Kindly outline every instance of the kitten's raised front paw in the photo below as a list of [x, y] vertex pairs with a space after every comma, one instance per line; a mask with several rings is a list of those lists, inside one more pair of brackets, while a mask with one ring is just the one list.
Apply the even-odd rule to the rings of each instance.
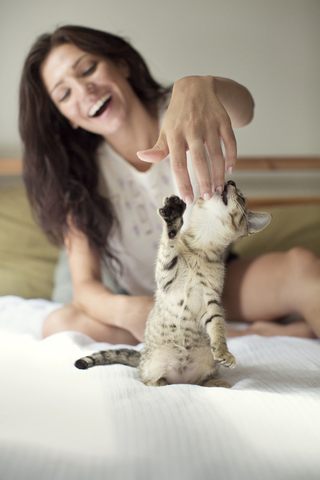
[[186, 206], [185, 202], [177, 196], [173, 195], [169, 197], [165, 197], [163, 203], [163, 207], [158, 210], [159, 215], [168, 223], [172, 223], [177, 219], [182, 217], [185, 210]]
[[216, 349], [212, 348], [213, 355], [216, 362], [222, 365], [227, 367], [234, 368], [236, 364], [236, 362], [235, 358], [228, 350], [222, 349]]

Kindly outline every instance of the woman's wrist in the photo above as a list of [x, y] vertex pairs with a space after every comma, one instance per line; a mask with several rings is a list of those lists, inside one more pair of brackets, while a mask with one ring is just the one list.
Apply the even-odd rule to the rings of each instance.
[[83, 311], [91, 317], [102, 323], [112, 326], [123, 328], [122, 323], [125, 322], [121, 319], [125, 317], [126, 307], [126, 295], [117, 295], [106, 287], [99, 281], [92, 280], [82, 282], [77, 285], [74, 285], [74, 295], [73, 302], [77, 308]]
[[115, 325], [119, 327], [127, 330], [136, 338], [140, 341], [144, 341], [144, 332], [147, 319], [150, 312], [154, 304], [154, 301], [152, 297], [142, 296], [116, 295], [115, 303], [117, 303], [118, 315]]
[[242, 85], [230, 79], [219, 77], [214, 77], [214, 90], [216, 95], [226, 110], [230, 118], [233, 127], [241, 127], [246, 125], [251, 122], [254, 112], [254, 101], [252, 96], [248, 89]]
[[130, 296], [122, 294], [114, 294], [112, 300], [114, 303], [113, 311], [114, 309], [114, 325], [119, 328], [127, 329], [128, 318], [130, 315]]
[[253, 117], [254, 107], [254, 101], [248, 89], [235, 81], [227, 78], [205, 75], [207, 76], [188, 76], [180, 79], [173, 84], [172, 95], [178, 95], [183, 92], [185, 94], [189, 89], [190, 95], [194, 92], [200, 92], [210, 98], [209, 93], [214, 94], [224, 107], [230, 118], [233, 127], [240, 127], [250, 123]]

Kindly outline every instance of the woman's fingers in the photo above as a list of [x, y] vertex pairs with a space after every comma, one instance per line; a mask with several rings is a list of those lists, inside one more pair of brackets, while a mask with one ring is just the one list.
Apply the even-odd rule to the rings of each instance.
[[156, 163], [165, 159], [170, 152], [170, 158], [173, 174], [175, 178], [180, 195], [186, 204], [192, 204], [194, 198], [193, 191], [187, 167], [186, 152], [187, 148], [184, 140], [183, 135], [177, 134], [172, 135], [172, 140], [168, 143], [166, 135], [161, 131], [158, 140], [154, 147], [151, 149], [137, 152], [137, 156], [142, 160], [152, 163]]
[[151, 149], [137, 152], [137, 156], [142, 160], [152, 163], [156, 163], [161, 161], [165, 159], [169, 154], [169, 149], [164, 132], [161, 130], [156, 144]]
[[210, 135], [206, 143], [206, 146], [208, 153], [210, 161], [212, 176], [213, 190], [222, 193], [224, 186], [225, 165], [225, 161], [221, 145], [220, 139], [216, 131], [213, 130]]
[[225, 170], [230, 174], [232, 173], [236, 163], [237, 157], [237, 145], [235, 136], [231, 125], [225, 124], [227, 125], [220, 128], [220, 135], [222, 139], [224, 145], [225, 151]]
[[[206, 200], [210, 199], [212, 195], [212, 190], [222, 192], [225, 180], [224, 178], [225, 172], [231, 173], [236, 163], [237, 151], [236, 142], [229, 115], [214, 90], [214, 82], [212, 77], [188, 77], [176, 82], [168, 109], [164, 119], [161, 131], [156, 145], [151, 149], [136, 153], [141, 160], [152, 162], [162, 161], [169, 153], [173, 172], [182, 199], [188, 204], [192, 203], [194, 195], [187, 166], [186, 152], [189, 150], [196, 179], [198, 183], [201, 196]], [[223, 152], [221, 142], [223, 142], [225, 154]], [[208, 166], [207, 153], [210, 161]]]
[[[221, 193], [224, 187], [225, 179], [225, 170], [230, 174], [233, 170], [236, 162], [237, 154], [237, 149], [236, 140], [232, 128], [227, 125], [221, 124], [218, 129], [213, 129], [210, 133], [206, 142], [206, 146], [210, 160], [213, 184], [213, 190]], [[223, 142], [225, 153], [223, 153], [221, 142]]]
[[[196, 179], [199, 186], [200, 195], [207, 201], [212, 197], [212, 191], [222, 192], [224, 185], [224, 171], [234, 167], [236, 159], [236, 145], [233, 133], [231, 128], [231, 133], [222, 129], [223, 133], [222, 139], [225, 145], [225, 157], [224, 157], [219, 136], [215, 127], [204, 141], [202, 138], [202, 133], [196, 134], [192, 134], [181, 131], [169, 134], [168, 137], [161, 131], [156, 145], [151, 149], [144, 151], [137, 152], [138, 157], [142, 160], [153, 163], [160, 162], [170, 153], [170, 159], [173, 172], [181, 198], [188, 204], [192, 203], [194, 198], [194, 194], [187, 166], [186, 152], [189, 150], [192, 163]], [[207, 152], [210, 160], [210, 169], [208, 163]], [[190, 139], [185, 139], [186, 135]]]
[[212, 192], [211, 177], [204, 143], [199, 137], [189, 143], [189, 149], [193, 167], [199, 188], [200, 194], [204, 200], [209, 200], [212, 196]]
[[186, 153], [187, 148], [185, 142], [182, 137], [173, 136], [172, 140], [169, 146], [170, 158], [173, 174], [175, 178], [179, 192], [182, 198], [187, 205], [191, 205], [194, 199], [193, 190], [187, 166], [187, 162]]

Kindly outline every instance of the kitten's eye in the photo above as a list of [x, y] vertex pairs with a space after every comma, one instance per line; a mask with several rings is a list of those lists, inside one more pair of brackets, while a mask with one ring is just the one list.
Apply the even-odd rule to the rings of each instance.
[[97, 62], [94, 62], [92, 65], [83, 72], [83, 76], [85, 76], [89, 75], [94, 72], [97, 66]]

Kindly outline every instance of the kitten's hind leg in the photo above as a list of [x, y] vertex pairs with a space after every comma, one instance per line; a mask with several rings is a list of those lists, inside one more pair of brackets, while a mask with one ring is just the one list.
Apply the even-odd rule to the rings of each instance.
[[160, 378], [159, 380], [155, 381], [149, 381], [145, 383], [148, 386], [152, 386], [156, 387], [169, 385], [168, 384], [168, 382], [164, 379], [166, 378]]
[[227, 382], [223, 380], [217, 379], [212, 379], [202, 384], [202, 386], [209, 387], [219, 387], [230, 388], [230, 384]]
[[200, 378], [198, 379], [197, 383], [199, 386], [210, 387], [217, 387], [230, 388], [230, 384], [224, 380], [218, 379], [217, 378], [218, 367], [215, 363], [215, 365], [211, 371], [209, 370], [207, 374], [205, 374]]

